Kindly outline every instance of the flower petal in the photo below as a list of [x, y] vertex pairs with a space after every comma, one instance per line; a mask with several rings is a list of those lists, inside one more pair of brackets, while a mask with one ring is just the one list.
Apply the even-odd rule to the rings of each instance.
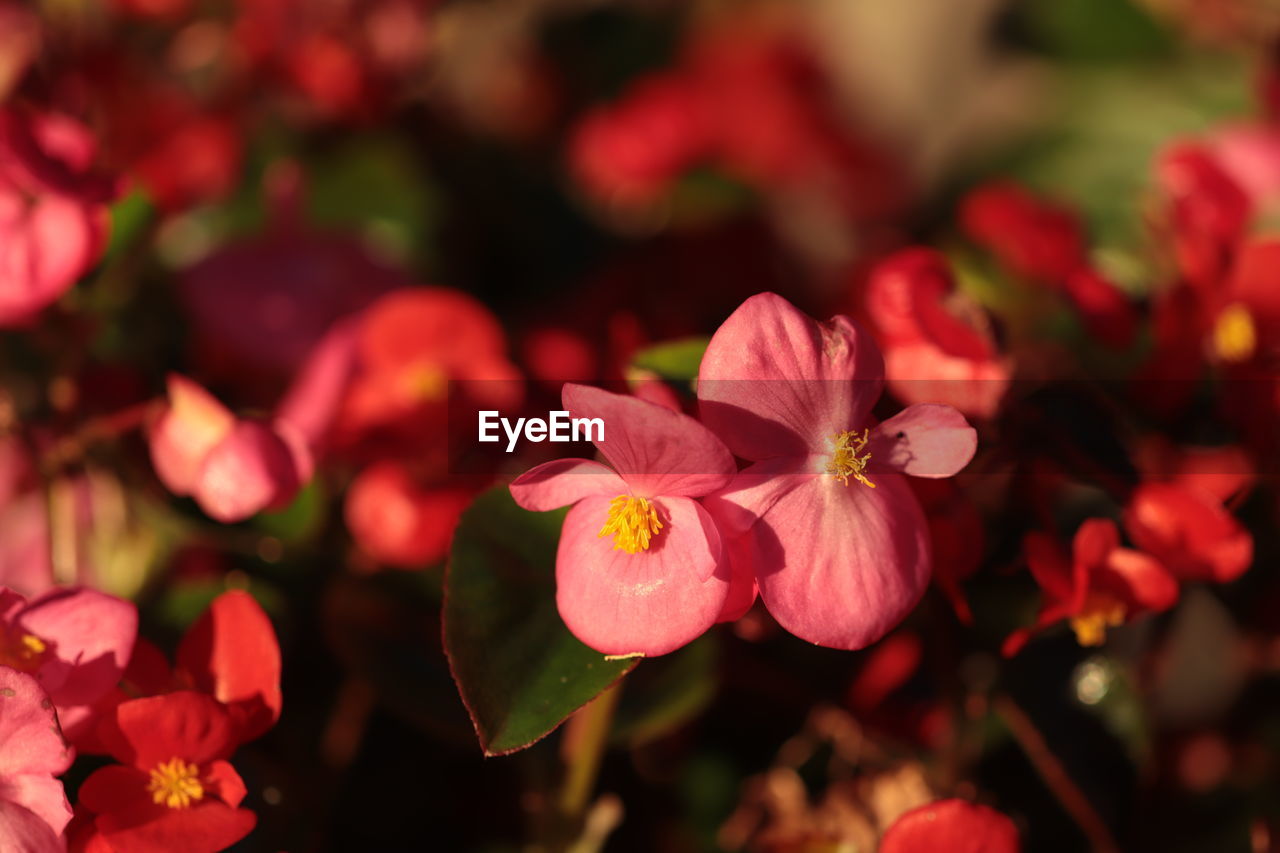
[[172, 693], [123, 702], [99, 724], [99, 737], [115, 759], [146, 772], [159, 763], [176, 757], [199, 765], [226, 755], [236, 746], [230, 717], [222, 706], [210, 696], [192, 691], [179, 691]]
[[280, 649], [271, 621], [251, 595], [241, 590], [232, 590], [218, 596], [184, 636], [176, 655], [177, 667], [195, 688], [212, 696], [227, 707], [237, 732], [236, 739], [242, 743], [257, 737], [270, 728], [279, 717], [282, 704], [280, 685], [281, 660]]
[[215, 799], [207, 798], [187, 808], [177, 809], [162, 807], [148, 820], [138, 821], [136, 817], [112, 813], [100, 814], [96, 820], [97, 828], [116, 850], [126, 850], [132, 853], [172, 853], [179, 850], [200, 851], [224, 850], [247, 835], [256, 826], [256, 815], [250, 810], [233, 808]]
[[533, 511], [547, 511], [570, 505], [589, 496], [615, 496], [629, 491], [627, 483], [612, 470], [601, 463], [583, 459], [563, 459], [538, 465], [516, 478], [509, 486], [513, 499], [523, 508]]
[[789, 631], [810, 642], [835, 648], [860, 649], [880, 638], [906, 615], [923, 594], [931, 571], [928, 531], [920, 506], [901, 475], [880, 474], [873, 489], [854, 482], [847, 486], [830, 477], [812, 478], [782, 497], [753, 528], [760, 593], [771, 613]]
[[879, 853], [972, 853], [1019, 853], [1021, 848], [1017, 828], [1009, 817], [991, 808], [957, 799], [947, 799], [916, 808], [902, 815], [885, 833], [881, 840]]
[[782, 455], [800, 455], [821, 450], [832, 435], [860, 425], [883, 390], [884, 364], [873, 338], [842, 315], [820, 324], [774, 293], [761, 293], [745, 301], [715, 333], [703, 358], [699, 374], [698, 394], [702, 419], [738, 456], [755, 461]]
[[964, 468], [973, 457], [977, 444], [977, 433], [957, 410], [945, 404], [914, 404], [880, 424], [871, 434], [867, 449], [870, 453], [869, 471], [899, 471], [913, 476], [939, 478], [952, 476]]
[[703, 499], [703, 505], [726, 534], [736, 535], [744, 533], [785, 494], [818, 475], [811, 472], [813, 457], [777, 457], [752, 464], [739, 472], [727, 486]]
[[37, 676], [53, 701], [60, 706], [86, 705], [95, 702], [118, 683], [127, 665], [137, 634], [137, 609], [131, 602], [87, 588], [55, 589], [30, 602], [18, 616], [16, 622], [20, 629], [42, 639], [52, 646], [52, 654], [38, 670]]
[[728, 565], [730, 581], [728, 593], [721, 611], [716, 622], [733, 622], [743, 617], [753, 606], [758, 596], [758, 586], [756, 580], [756, 568], [754, 562], [754, 546], [750, 536], [739, 536], [724, 542], [724, 558]]
[[724, 487], [736, 472], [736, 465], [724, 444], [705, 427], [693, 418], [647, 401], [588, 386], [566, 383], [562, 391], [562, 401], [573, 417], [601, 418], [604, 423], [604, 439], [595, 442], [602, 454], [637, 495], [651, 497], [660, 495], [690, 497], [705, 495]]
[[29, 809], [14, 802], [0, 800], [0, 850], [17, 851], [24, 853], [64, 853], [65, 843], [48, 823]]
[[7, 667], [0, 667], [0, 778], [20, 774], [61, 774], [71, 765], [72, 757], [57, 727], [56, 715], [45, 692], [34, 677]]
[[[0, 779], [0, 804], [21, 806], [33, 814], [50, 828], [54, 834], [61, 834], [73, 815], [72, 809], [67, 799], [62, 781], [48, 774], [21, 774]], [[0, 850], [14, 849], [0, 844]]]
[[1198, 491], [1173, 484], [1147, 483], [1133, 491], [1123, 517], [1125, 528], [1134, 543], [1157, 558], [1176, 576], [1182, 579], [1221, 582], [1233, 580], [1248, 569], [1254, 559], [1252, 534], [1215, 499]]
[[1131, 609], [1159, 612], [1172, 607], [1179, 599], [1180, 589], [1178, 582], [1159, 561], [1141, 551], [1125, 548], [1115, 548], [1108, 555], [1098, 583], [1118, 589]]
[[231, 432], [235, 425], [235, 417], [225, 406], [199, 384], [178, 374], [170, 374], [167, 381], [168, 406], [152, 427], [149, 436], [150, 455], [158, 477], [170, 491], [179, 496], [189, 495], [196, 487], [200, 469], [208, 453]]
[[608, 515], [610, 500], [605, 497], [589, 497], [579, 502], [566, 516], [557, 557], [557, 605], [566, 625], [584, 643], [606, 654], [642, 654], [650, 656], [668, 653], [692, 641], [715, 623], [729, 592], [728, 570], [721, 563], [721, 541], [713, 520], [696, 502], [683, 498], [662, 498], [656, 501], [664, 527], [648, 549], [632, 554], [614, 548], [612, 539], [598, 535]]

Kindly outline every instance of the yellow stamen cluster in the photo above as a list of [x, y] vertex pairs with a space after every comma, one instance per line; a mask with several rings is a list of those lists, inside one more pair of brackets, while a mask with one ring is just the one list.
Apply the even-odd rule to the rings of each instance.
[[201, 800], [204, 795], [204, 789], [199, 779], [199, 771], [197, 765], [175, 757], [169, 761], [157, 764], [150, 772], [150, 781], [146, 790], [152, 793], [154, 803], [165, 805], [173, 809], [181, 809], [189, 807], [192, 802]]
[[23, 633], [8, 640], [7, 644], [0, 648], [0, 664], [22, 671], [31, 672], [39, 668], [49, 647], [41, 638], [29, 633]]
[[1257, 333], [1253, 318], [1248, 308], [1241, 304], [1235, 303], [1225, 308], [1219, 315], [1214, 327], [1212, 335], [1213, 350], [1220, 360], [1231, 364], [1245, 361], [1252, 357], [1257, 345]]
[[860, 433], [853, 431], [846, 431], [833, 436], [834, 450], [831, 460], [827, 465], [826, 471], [847, 486], [850, 477], [871, 488], [875, 488], [875, 484], [865, 476], [865, 469], [871, 458], [870, 452], [863, 452], [869, 440], [869, 430], [865, 429]]
[[597, 535], [602, 538], [609, 535], [613, 536], [615, 550], [621, 549], [630, 555], [649, 548], [651, 541], [663, 527], [658, 517], [656, 506], [649, 499], [620, 494], [611, 501], [606, 522]]
[[1087, 647], [1095, 647], [1104, 644], [1107, 629], [1123, 624], [1126, 613], [1124, 605], [1109, 598], [1101, 599], [1090, 598], [1086, 603], [1082, 611], [1070, 620], [1070, 625], [1075, 633], [1079, 645]]

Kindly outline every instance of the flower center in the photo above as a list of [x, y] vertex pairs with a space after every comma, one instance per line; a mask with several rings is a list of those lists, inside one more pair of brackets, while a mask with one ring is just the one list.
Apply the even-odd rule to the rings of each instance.
[[33, 672], [38, 669], [43, 662], [48, 650], [47, 644], [37, 636], [29, 633], [23, 633], [12, 636], [0, 649], [0, 664], [26, 672]]
[[1253, 355], [1257, 344], [1257, 333], [1253, 318], [1247, 307], [1239, 303], [1234, 303], [1225, 308], [1219, 315], [1213, 330], [1212, 341], [1214, 352], [1223, 362], [1234, 363], [1245, 361]]
[[146, 789], [152, 793], [154, 803], [167, 805], [171, 809], [180, 809], [189, 807], [193, 801], [199, 801], [204, 795], [204, 789], [198, 777], [198, 768], [196, 764], [189, 764], [176, 757], [169, 761], [157, 764], [150, 772], [150, 781]]
[[619, 495], [611, 501], [606, 522], [598, 534], [601, 538], [612, 534], [615, 550], [621, 549], [630, 555], [649, 548], [652, 538], [656, 536], [663, 526], [658, 517], [655, 504], [648, 499], [626, 495]]
[[1070, 624], [1081, 646], [1101, 646], [1105, 640], [1107, 628], [1118, 626], [1123, 623], [1125, 615], [1124, 605], [1108, 597], [1090, 596], [1086, 601], [1082, 611], [1070, 620]]
[[860, 433], [853, 431], [845, 431], [833, 437], [833, 454], [825, 469], [847, 487], [850, 477], [869, 487], [875, 488], [875, 484], [865, 476], [865, 469], [871, 458], [870, 452], [863, 452], [869, 440], [869, 430], [865, 429]]

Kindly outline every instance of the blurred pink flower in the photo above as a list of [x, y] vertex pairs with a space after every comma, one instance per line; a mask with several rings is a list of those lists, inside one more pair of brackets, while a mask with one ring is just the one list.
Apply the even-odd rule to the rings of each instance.
[[0, 108], [0, 326], [21, 325], [57, 299], [98, 260], [105, 247], [109, 224], [107, 201], [117, 192], [114, 184], [91, 172], [97, 146], [85, 127], [70, 117], [52, 113], [37, 114], [11, 106]]
[[273, 423], [239, 419], [197, 383], [173, 373], [168, 380], [168, 405], [151, 428], [149, 437], [152, 460], [160, 480], [176, 495], [193, 497], [205, 512], [220, 522], [240, 521], [264, 509], [284, 507], [313, 474], [311, 455], [302, 437], [286, 422]]
[[89, 730], [95, 719], [93, 706], [114, 687], [125, 670], [137, 633], [137, 612], [133, 603], [86, 588], [57, 588], [29, 600], [10, 590], [0, 587], [0, 664], [33, 674], [57, 708], [64, 735], [73, 742]]
[[25, 853], [62, 853], [66, 844], [60, 837], [72, 814], [62, 783], [57, 777], [68, 769], [73, 759], [73, 752], [64, 741], [59, 727], [57, 714], [36, 678], [7, 666], [0, 666], [0, 849]]
[[751, 535], [760, 594], [772, 614], [788, 631], [817, 644], [846, 649], [862, 648], [879, 638], [902, 619], [923, 593], [931, 571], [928, 529], [919, 504], [902, 475], [946, 477], [957, 473], [973, 456], [978, 436], [957, 410], [941, 404], [916, 404], [878, 425], [870, 414], [884, 383], [884, 363], [872, 338], [843, 315], [820, 325], [774, 293], [750, 297], [716, 332], [702, 361], [697, 389], [703, 421], [737, 456], [753, 461], [728, 487], [705, 502], [727, 533]]
[[537, 466], [514, 480], [509, 488], [518, 505], [541, 512], [572, 504], [563, 526], [556, 564], [558, 609], [569, 629], [586, 644], [606, 654], [664, 655], [694, 640], [716, 622], [729, 594], [728, 569], [722, 557], [722, 540], [714, 520], [695, 499], [728, 485], [735, 471], [734, 461], [722, 442], [694, 419], [653, 403], [585, 386], [565, 384], [562, 401], [572, 417], [601, 418], [605, 425], [604, 439], [594, 442], [610, 466], [584, 459], [557, 460]]

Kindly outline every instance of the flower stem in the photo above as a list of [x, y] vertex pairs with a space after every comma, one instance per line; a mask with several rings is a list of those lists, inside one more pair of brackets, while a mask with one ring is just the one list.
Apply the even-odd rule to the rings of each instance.
[[1077, 824], [1088, 839], [1092, 850], [1098, 853], [1119, 853], [1120, 848], [1109, 829], [1049, 746], [1030, 718], [1014, 700], [1005, 694], [993, 698], [992, 708], [1003, 721], [1045, 783], [1065, 810]]
[[559, 797], [559, 809], [562, 815], [576, 822], [584, 815], [594, 789], [621, 686], [618, 681], [573, 715], [566, 724], [561, 750], [566, 769]]

